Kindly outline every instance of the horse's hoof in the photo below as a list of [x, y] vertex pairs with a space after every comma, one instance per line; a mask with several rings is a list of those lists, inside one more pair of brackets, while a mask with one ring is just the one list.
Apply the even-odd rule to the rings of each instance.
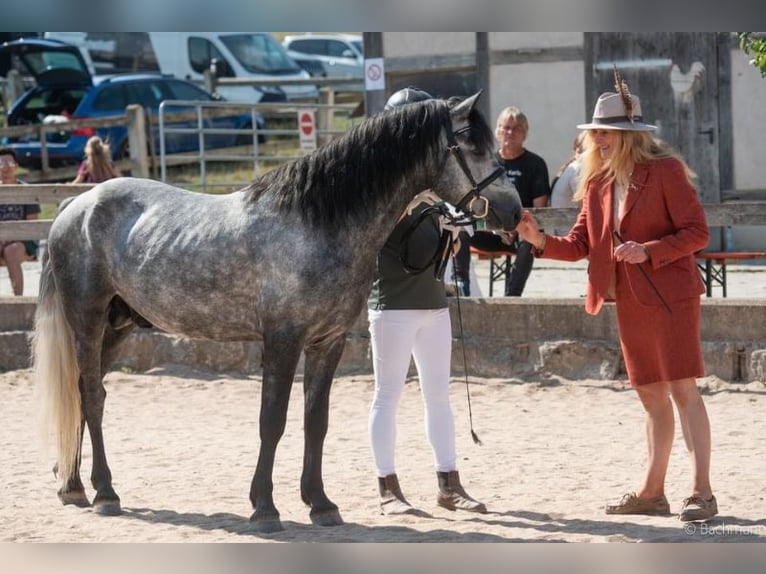
[[264, 534], [268, 534], [283, 531], [284, 529], [278, 515], [276, 517], [272, 516], [258, 516], [258, 512], [254, 512], [250, 518], [250, 522], [254, 531]]
[[90, 503], [83, 490], [71, 491], [65, 492], [59, 491], [57, 494], [63, 505], [74, 505], [81, 508], [89, 507]]
[[101, 501], [94, 501], [93, 508], [96, 513], [103, 516], [117, 516], [122, 513], [121, 509], [120, 500], [103, 500]]
[[339, 513], [338, 509], [328, 509], [309, 513], [313, 524], [319, 526], [338, 526], [344, 523]]

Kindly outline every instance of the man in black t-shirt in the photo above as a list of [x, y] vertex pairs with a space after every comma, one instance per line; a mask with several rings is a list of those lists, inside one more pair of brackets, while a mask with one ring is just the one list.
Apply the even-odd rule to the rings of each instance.
[[[498, 162], [504, 167], [509, 178], [515, 185], [525, 208], [544, 207], [549, 203], [550, 191], [548, 170], [545, 161], [538, 155], [526, 149], [523, 145], [528, 133], [528, 121], [524, 113], [516, 107], [510, 106], [501, 111], [497, 119], [496, 136], [498, 143]], [[514, 251], [516, 255], [510, 274], [506, 277], [505, 296], [521, 296], [533, 265], [532, 245], [519, 239], [515, 233], [500, 234], [486, 231], [477, 231], [471, 239], [471, 245], [483, 251], [491, 252], [500, 251]]]

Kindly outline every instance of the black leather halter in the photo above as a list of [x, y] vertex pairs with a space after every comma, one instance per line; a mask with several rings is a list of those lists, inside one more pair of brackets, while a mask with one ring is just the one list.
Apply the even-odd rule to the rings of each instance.
[[[464, 153], [457, 141], [456, 137], [470, 130], [472, 126], [466, 126], [458, 130], [447, 132], [448, 145], [447, 152], [455, 157], [461, 169], [468, 179], [472, 187], [455, 207], [471, 220], [485, 219], [489, 211], [489, 200], [481, 195], [481, 191], [487, 187], [495, 180], [505, 174], [504, 168], [498, 165], [496, 169], [481, 181], [477, 183], [465, 158]], [[448, 230], [443, 231], [437, 248], [433, 256], [425, 265], [418, 267], [411, 265], [408, 260], [407, 242], [414, 231], [423, 221], [436, 214], [447, 219], [454, 225], [463, 226], [470, 225], [470, 221], [463, 219], [459, 221], [442, 205], [436, 205], [426, 208], [405, 232], [402, 238], [402, 249], [399, 257], [407, 273], [419, 273], [433, 265], [436, 278], [442, 280], [452, 242], [452, 235]], [[478, 212], [473, 209], [474, 204], [477, 199], [483, 200], [483, 208]]]
[[[498, 165], [496, 169], [481, 181], [477, 183], [465, 158], [464, 152], [457, 142], [455, 137], [470, 130], [472, 126], [466, 126], [462, 128], [447, 134], [448, 144], [447, 152], [453, 155], [472, 186], [471, 190], [462, 198], [456, 206], [457, 210], [462, 212], [474, 219], [481, 219], [486, 218], [489, 208], [489, 201], [480, 195], [481, 191], [487, 187], [494, 181], [505, 173], [504, 168]], [[473, 210], [473, 204], [475, 200], [480, 198], [484, 200], [484, 208], [479, 214]]]

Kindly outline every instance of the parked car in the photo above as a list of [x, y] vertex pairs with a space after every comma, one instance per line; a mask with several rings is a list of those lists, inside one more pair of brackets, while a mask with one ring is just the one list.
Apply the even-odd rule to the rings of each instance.
[[320, 34], [311, 33], [307, 34], [284, 36], [283, 45], [294, 59], [321, 61], [328, 77], [340, 77], [359, 78], [363, 77], [364, 55], [362, 37], [358, 35], [344, 34]]
[[328, 75], [327, 70], [322, 62], [311, 55], [306, 54], [289, 50], [285, 51], [290, 57], [296, 63], [312, 77], [327, 77]]
[[279, 85], [218, 85], [215, 90], [231, 102], [258, 103], [316, 99], [319, 95], [316, 85], [292, 82], [307, 80], [310, 76], [291, 59], [281, 44], [269, 32], [45, 32], [45, 38], [61, 40], [80, 47], [90, 55], [96, 73], [119, 73], [158, 72], [200, 82], [204, 79], [204, 74], [216, 60], [216, 75], [221, 78], [260, 81], [287, 81]]
[[[223, 100], [190, 82], [158, 73], [126, 74], [102, 77], [92, 76], [78, 47], [57, 40], [35, 39], [22, 39], [0, 45], [0, 52], [11, 52], [18, 67], [35, 78], [36, 85], [24, 93], [11, 107], [7, 116], [7, 126], [14, 126], [45, 123], [53, 124], [71, 119], [96, 118], [123, 114], [128, 104], [140, 104], [151, 114], [157, 114], [161, 103], [166, 100], [177, 100], [207, 102]], [[85, 144], [90, 136], [97, 134], [111, 145], [113, 159], [117, 160], [128, 156], [128, 135], [126, 125], [53, 132], [46, 137], [46, 144], [50, 167], [56, 167], [79, 163], [84, 157]], [[41, 147], [37, 135], [4, 138], [3, 144], [15, 148], [20, 165], [37, 168], [41, 165]], [[206, 127], [252, 130], [253, 116], [250, 112], [206, 119]], [[196, 133], [184, 134], [171, 133], [165, 137], [166, 153], [199, 150], [199, 141]], [[205, 135], [206, 148], [227, 147], [252, 142], [252, 134], [240, 133]], [[173, 123], [173, 127], [196, 127], [196, 119], [181, 123]], [[255, 119], [258, 129], [265, 129], [265, 118], [257, 113]], [[153, 134], [155, 149], [159, 150], [159, 133], [155, 122]]]

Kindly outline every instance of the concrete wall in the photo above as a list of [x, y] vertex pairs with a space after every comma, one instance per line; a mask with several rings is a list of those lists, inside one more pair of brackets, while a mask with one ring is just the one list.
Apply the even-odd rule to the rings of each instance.
[[420, 32], [416, 33], [400, 32], [385, 32], [383, 40], [383, 46], [385, 57], [414, 56], [421, 56], [470, 53], [475, 52], [476, 42], [475, 32]]
[[[766, 155], [766, 144], [763, 137], [763, 132], [766, 125], [766, 78], [761, 77], [759, 71], [748, 62], [750, 58], [738, 49], [731, 52], [732, 73], [733, 157], [734, 187], [738, 190], [766, 190], [766, 171], [763, 166]], [[766, 247], [766, 231], [763, 226], [738, 226], [733, 228], [734, 236], [735, 250], [751, 249], [762, 250]]]
[[[607, 380], [625, 378], [614, 318], [614, 305], [607, 305], [599, 316], [587, 316], [580, 299], [550, 299], [475, 298], [460, 300], [460, 310], [469, 376], [536, 379], [551, 374], [573, 379], [591, 378]], [[708, 373], [729, 381], [766, 381], [766, 300], [741, 301], [705, 299], [702, 305], [701, 339]], [[143, 371], [162, 364], [180, 364], [219, 372], [256, 373], [261, 370], [261, 346], [257, 343], [220, 343], [185, 339], [152, 330], [137, 330], [126, 342], [115, 367]], [[0, 300], [0, 370], [22, 369], [29, 367], [29, 347], [35, 304], [31, 297]], [[369, 341], [366, 318], [364, 313], [352, 329], [339, 369], [340, 373], [371, 372]], [[457, 306], [453, 299], [451, 309], [453, 328], [452, 376], [463, 377], [464, 371]]]
[[738, 49], [731, 52], [732, 74], [731, 73], [732, 94], [734, 176], [735, 188], [743, 190], [754, 189], [766, 189], [766, 172], [764, 168], [764, 158], [766, 158], [766, 143], [762, 134], [766, 128], [766, 78], [762, 78], [758, 70], [748, 62], [750, 58]]
[[[528, 118], [530, 125], [526, 146], [543, 157], [547, 162], [551, 178], [571, 154], [573, 141], [578, 132], [575, 126], [585, 121], [585, 74], [583, 61], [559, 61], [532, 63], [502, 64], [495, 63], [491, 62], [490, 78], [491, 86], [491, 113], [493, 123], [503, 108], [514, 105], [523, 110]], [[547, 50], [558, 50], [570, 48], [581, 50], [583, 46], [583, 32], [536, 33], [532, 32], [491, 32], [489, 36], [490, 51], [514, 50], [533, 56]]]
[[492, 87], [490, 105], [492, 117], [491, 124], [494, 128], [496, 119], [503, 108], [513, 105], [521, 109], [528, 118], [530, 128], [524, 147], [543, 157], [547, 164], [551, 180], [561, 165], [571, 156], [573, 141], [578, 132], [576, 125], [584, 122], [585, 95], [583, 62], [552, 62], [545, 63], [500, 65], [491, 67], [490, 78]]

